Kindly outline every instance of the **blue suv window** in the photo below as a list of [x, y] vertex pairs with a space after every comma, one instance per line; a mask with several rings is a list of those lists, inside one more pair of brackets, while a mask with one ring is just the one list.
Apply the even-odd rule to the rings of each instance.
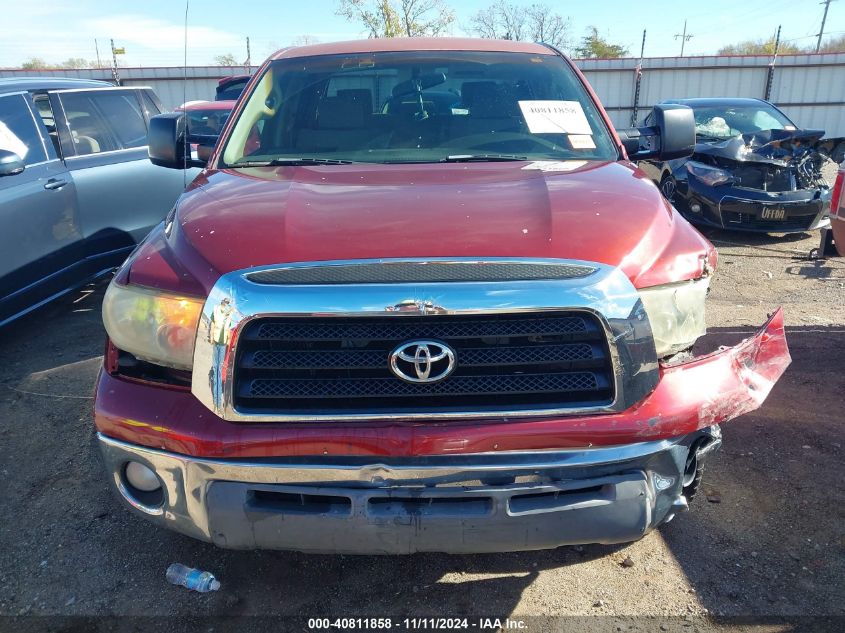
[[42, 138], [24, 95], [23, 94], [0, 97], [0, 149], [11, 151], [20, 156], [27, 165], [46, 161], [47, 157]]

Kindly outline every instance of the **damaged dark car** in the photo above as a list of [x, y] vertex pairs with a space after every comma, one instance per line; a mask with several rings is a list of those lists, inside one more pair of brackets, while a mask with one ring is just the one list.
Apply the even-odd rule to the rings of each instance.
[[697, 224], [740, 230], [781, 233], [814, 230], [829, 225], [830, 186], [821, 174], [827, 158], [813, 148], [825, 131], [799, 129], [784, 113], [766, 101], [747, 98], [697, 98], [670, 100], [663, 102], [689, 106], [694, 110], [696, 133], [695, 151], [691, 157], [665, 162], [641, 161], [640, 168], [660, 186], [662, 192], [687, 219]]

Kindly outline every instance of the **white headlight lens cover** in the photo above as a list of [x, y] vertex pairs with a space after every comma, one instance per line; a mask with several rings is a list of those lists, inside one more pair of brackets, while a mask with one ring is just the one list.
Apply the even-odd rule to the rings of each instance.
[[118, 349], [128, 352], [140, 359], [155, 364], [180, 369], [191, 370], [197, 328], [204, 301], [194, 297], [185, 297], [147, 288], [130, 285], [122, 285], [112, 282], [107, 289], [103, 303], [103, 319], [106, 330], [112, 342]]
[[691, 347], [697, 339], [706, 332], [705, 317], [705, 301], [709, 285], [709, 277], [680, 283], [640, 289], [640, 296], [650, 322], [658, 357], [664, 357]]

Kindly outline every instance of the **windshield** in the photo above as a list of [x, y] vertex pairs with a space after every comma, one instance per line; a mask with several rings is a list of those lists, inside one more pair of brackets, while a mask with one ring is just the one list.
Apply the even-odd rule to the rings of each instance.
[[597, 108], [567, 63], [556, 55], [495, 52], [407, 51], [283, 59], [270, 64], [252, 91], [225, 145], [222, 166], [255, 165], [264, 162], [298, 159], [388, 163], [476, 160], [615, 160], [618, 154]]
[[745, 134], [771, 130], [795, 130], [794, 124], [784, 115], [775, 108], [765, 102], [760, 104], [747, 105], [712, 107], [694, 107], [696, 134], [699, 137], [720, 139]]

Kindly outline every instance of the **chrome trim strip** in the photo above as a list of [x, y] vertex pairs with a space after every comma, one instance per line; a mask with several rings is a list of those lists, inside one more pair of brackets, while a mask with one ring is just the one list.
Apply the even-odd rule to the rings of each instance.
[[[620, 269], [599, 263], [578, 260], [490, 258], [483, 261], [574, 264], [595, 268], [597, 272], [585, 278], [497, 282], [474, 282], [325, 285], [269, 285], [250, 282], [247, 275], [258, 271], [278, 269], [278, 265], [253, 268], [224, 274], [209, 293], [198, 326], [192, 376], [192, 393], [210, 410], [223, 419], [238, 422], [282, 422], [400, 420], [451, 420], [543, 417], [609, 413], [625, 410], [646, 396], [658, 383], [658, 366], [650, 324], [636, 289]], [[348, 414], [281, 414], [241, 411], [234, 407], [232, 379], [238, 340], [246, 325], [254, 319], [269, 317], [311, 317], [402, 316], [530, 313], [577, 310], [595, 315], [604, 328], [614, 369], [615, 400], [606, 406], [443, 412], [391, 412]], [[319, 262], [325, 266], [404, 262], [479, 262], [475, 259], [450, 258], [406, 259]], [[285, 264], [284, 267], [314, 266], [315, 262]]]

